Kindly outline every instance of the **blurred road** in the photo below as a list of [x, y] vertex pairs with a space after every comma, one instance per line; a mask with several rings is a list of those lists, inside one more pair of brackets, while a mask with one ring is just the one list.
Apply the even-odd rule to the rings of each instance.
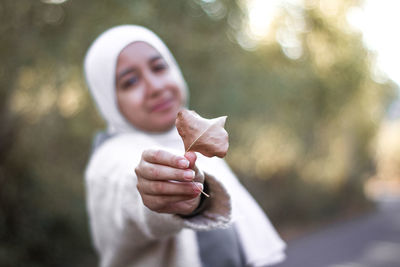
[[400, 199], [391, 199], [381, 200], [378, 205], [378, 210], [353, 220], [334, 225], [328, 228], [294, 240], [288, 243], [287, 256], [287, 260], [281, 264], [274, 267], [400, 267]]

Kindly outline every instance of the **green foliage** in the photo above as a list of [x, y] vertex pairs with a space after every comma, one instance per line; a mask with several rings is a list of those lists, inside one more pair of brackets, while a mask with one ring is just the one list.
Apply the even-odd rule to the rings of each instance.
[[361, 188], [363, 180], [373, 172], [370, 145], [392, 90], [391, 84], [378, 84], [371, 79], [369, 63], [373, 55], [362, 46], [360, 35], [349, 30], [343, 20], [352, 1], [337, 1], [341, 11], [334, 17], [327, 17], [314, 5], [296, 7], [294, 13], [288, 8], [274, 23], [273, 36], [285, 30], [294, 18], [301, 18], [307, 27], [296, 34], [303, 51], [297, 59], [288, 59], [289, 51], [284, 42], [271, 41], [262, 43], [254, 50], [245, 50], [238, 44], [246, 14], [241, 1], [225, 0], [206, 1], [198, 0], [75, 1], [71, 0], [58, 5], [35, 0], [3, 0], [0, 4], [0, 57], [2, 61], [0, 68], [0, 235], [0, 266], [94, 266], [95, 258], [91, 245], [85, 208], [83, 173], [90, 151], [92, 137], [95, 131], [104, 127], [88, 94], [82, 74], [83, 57], [91, 42], [104, 30], [117, 24], [139, 24], [153, 29], [168, 45], [177, 59], [191, 90], [191, 107], [204, 116], [229, 115], [228, 128], [231, 135], [231, 147], [228, 160], [268, 213], [277, 226], [326, 219], [350, 207], [362, 206], [365, 200]]

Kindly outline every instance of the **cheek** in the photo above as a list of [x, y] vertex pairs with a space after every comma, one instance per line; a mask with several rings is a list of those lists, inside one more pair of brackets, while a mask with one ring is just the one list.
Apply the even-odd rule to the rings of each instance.
[[124, 113], [125, 112], [135, 110], [133, 111], [139, 112], [142, 108], [143, 98], [143, 94], [138, 90], [133, 90], [135, 91], [131, 91], [123, 92], [118, 94], [118, 102], [120, 110]]
[[175, 74], [171, 71], [166, 79], [168, 86], [168, 87], [173, 89], [174, 93], [174, 94], [178, 95], [182, 98], [185, 98], [186, 96], [186, 91], [185, 87], [184, 82], [180, 77], [178, 74]]
[[181, 104], [184, 104], [184, 106], [187, 102], [187, 90], [183, 88], [183, 85], [179, 90], [180, 100]]
[[184, 86], [176, 83], [173, 83], [172, 86], [172, 88], [174, 88], [173, 92], [177, 99], [181, 104], [185, 104], [186, 103], [187, 93], [185, 88], [184, 90]]
[[179, 92], [178, 93], [178, 97], [180, 105], [180, 107], [186, 106], [188, 102], [187, 90], [183, 89], [185, 88], [180, 88]]

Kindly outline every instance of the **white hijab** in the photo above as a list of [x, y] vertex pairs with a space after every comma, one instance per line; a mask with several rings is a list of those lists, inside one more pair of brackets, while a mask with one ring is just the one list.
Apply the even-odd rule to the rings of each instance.
[[115, 91], [116, 87], [115, 75], [118, 56], [125, 47], [134, 42], [142, 41], [147, 43], [157, 50], [168, 64], [171, 72], [180, 86], [184, 89], [184, 99], [187, 99], [188, 90], [178, 65], [173, 56], [167, 47], [155, 33], [143, 27], [135, 25], [122, 25], [111, 28], [100, 35], [93, 43], [90, 47], [85, 57], [84, 66], [85, 75], [88, 86], [100, 112], [107, 123], [109, 134], [128, 132], [135, 129], [122, 115], [118, 108]]
[[[166, 61], [179, 84], [184, 88], [184, 97], [187, 98], [188, 90], [179, 68], [175, 60], [170, 52], [163, 42], [152, 32], [144, 27], [132, 25], [123, 25], [109, 29], [98, 37], [88, 50], [85, 60], [84, 65], [85, 74], [88, 86], [100, 112], [107, 123], [108, 129], [108, 134], [115, 134], [127, 132], [137, 131], [123, 116], [119, 111], [116, 99], [115, 75], [117, 60], [120, 53], [127, 45], [137, 41], [143, 41], [154, 47]], [[235, 223], [235, 227], [241, 242], [248, 266], [261, 266], [273, 264], [283, 260], [285, 244], [279, 237], [266, 216], [254, 200], [238, 181], [228, 167], [220, 166], [227, 178], [225, 184], [235, 200], [234, 203], [233, 216]], [[165, 140], [175, 138], [180, 142], [181, 141], [176, 131], [171, 131], [164, 134], [154, 135], [154, 139]]]

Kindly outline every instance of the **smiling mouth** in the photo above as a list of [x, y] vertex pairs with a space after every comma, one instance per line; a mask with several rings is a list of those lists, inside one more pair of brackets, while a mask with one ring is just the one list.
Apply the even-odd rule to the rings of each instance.
[[172, 98], [158, 103], [151, 108], [151, 112], [162, 112], [167, 110], [171, 108], [174, 104], [174, 99]]

